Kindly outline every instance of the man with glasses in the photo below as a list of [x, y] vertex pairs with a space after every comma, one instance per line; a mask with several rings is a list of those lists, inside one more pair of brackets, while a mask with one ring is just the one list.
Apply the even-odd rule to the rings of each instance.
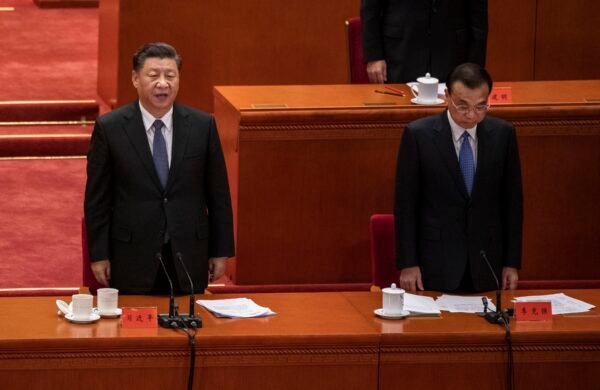
[[486, 115], [489, 108], [488, 97], [492, 88], [492, 79], [486, 70], [477, 64], [467, 63], [455, 68], [447, 78], [446, 98], [449, 107], [441, 114], [420, 119], [409, 124], [404, 132], [399, 152], [396, 177], [395, 216], [397, 265], [401, 271], [399, 285], [407, 291], [427, 290], [473, 292], [497, 289], [494, 278], [483, 257], [484, 252], [500, 282], [503, 289], [516, 289], [521, 258], [523, 207], [521, 175], [515, 128], [506, 121]]

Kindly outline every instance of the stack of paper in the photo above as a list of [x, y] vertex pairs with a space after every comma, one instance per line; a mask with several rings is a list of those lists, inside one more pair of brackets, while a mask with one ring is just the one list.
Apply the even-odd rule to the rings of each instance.
[[[441, 310], [452, 312], [475, 313], [483, 312], [484, 308], [482, 298], [482, 296], [460, 296], [443, 294], [443, 295], [437, 298], [436, 302]], [[497, 309], [488, 297], [488, 311], [494, 311]]]
[[253, 300], [246, 298], [235, 298], [231, 299], [209, 300], [198, 300], [197, 302], [199, 305], [204, 307], [218, 317], [237, 318], [246, 318], [270, 316], [276, 314], [267, 307], [263, 307], [256, 304]]
[[530, 302], [547, 301], [551, 302], [552, 308], [552, 314], [565, 314], [586, 312], [595, 307], [595, 306], [568, 296], [563, 293], [557, 293], [555, 294], [533, 296], [517, 297], [513, 301], [520, 302]]
[[426, 296], [422, 296], [406, 293], [404, 295], [404, 310], [409, 311], [411, 316], [439, 316], [441, 313], [439, 308], [435, 301], [430, 297]]

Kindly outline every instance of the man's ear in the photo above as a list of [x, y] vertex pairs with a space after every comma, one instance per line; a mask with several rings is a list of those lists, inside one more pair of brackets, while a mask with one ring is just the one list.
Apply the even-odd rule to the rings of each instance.
[[137, 89], [139, 82], [139, 77], [138, 73], [134, 70], [132, 72], [132, 82], [133, 86]]

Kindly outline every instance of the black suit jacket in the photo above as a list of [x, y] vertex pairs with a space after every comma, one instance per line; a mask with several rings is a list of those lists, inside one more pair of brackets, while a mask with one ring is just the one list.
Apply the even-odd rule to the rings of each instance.
[[362, 38], [364, 62], [386, 59], [389, 83], [403, 83], [412, 81], [428, 72], [443, 82], [454, 67], [465, 62], [473, 62], [485, 66], [487, 35], [488, 28], [487, 19], [487, 0], [362, 0], [361, 8]]
[[[103, 115], [96, 121], [88, 154], [87, 179], [84, 205], [90, 260], [110, 259], [111, 263], [111, 285], [126, 293], [146, 293], [153, 287], [159, 265], [154, 255], [161, 250], [166, 229], [170, 238], [173, 252], [181, 252], [187, 269], [192, 274], [196, 291], [203, 291], [207, 284], [208, 257], [234, 256], [232, 211], [225, 163], [214, 118], [210, 115], [180, 104], [175, 104], [173, 112], [173, 136], [171, 165], [167, 184], [164, 190], [156, 173], [138, 101]], [[187, 286], [189, 282], [179, 264], [175, 261], [180, 286]]]
[[424, 118], [410, 123], [404, 132], [399, 152], [396, 178], [395, 215], [397, 262], [399, 268], [420, 266], [425, 287], [431, 290], [452, 290], [457, 289], [468, 263], [470, 267], [474, 287], [479, 291], [492, 290], [497, 287], [489, 270], [481, 258], [480, 251], [484, 250], [499, 278], [503, 266], [520, 268], [521, 257], [523, 206], [520, 164], [515, 131], [512, 125], [505, 121], [488, 116], [477, 127], [477, 165], [471, 197], [467, 192], [457, 158], [446, 111], [440, 115]]

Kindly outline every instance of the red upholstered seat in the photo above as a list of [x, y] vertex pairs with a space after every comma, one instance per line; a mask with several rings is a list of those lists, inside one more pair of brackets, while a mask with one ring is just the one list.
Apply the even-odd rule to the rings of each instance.
[[350, 77], [350, 83], [354, 84], [369, 83], [368, 76], [366, 70], [366, 66], [363, 59], [363, 54], [361, 36], [361, 21], [360, 17], [352, 17], [345, 21], [347, 32], [349, 61]]
[[88, 287], [90, 291], [90, 293], [95, 294], [98, 288], [106, 287], [98, 282], [95, 278], [91, 269], [90, 264], [88, 248], [86, 228], [84, 219], [82, 219], [81, 229], [82, 243], [82, 266], [83, 286]]
[[394, 218], [393, 214], [376, 214], [371, 216], [370, 223], [371, 245], [371, 260], [372, 284], [381, 288], [388, 287], [393, 283], [398, 283], [399, 276], [399, 272], [396, 267], [395, 249]]

